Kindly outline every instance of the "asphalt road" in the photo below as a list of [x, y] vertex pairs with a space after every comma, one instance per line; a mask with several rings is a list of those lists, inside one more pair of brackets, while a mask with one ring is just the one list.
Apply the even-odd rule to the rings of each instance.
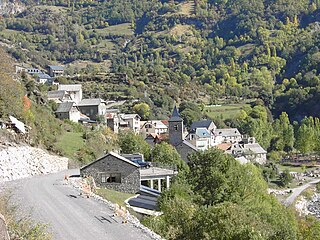
[[320, 182], [320, 179], [315, 179], [317, 180], [314, 180], [303, 185], [299, 187], [292, 189], [292, 194], [284, 201], [284, 205], [286, 206], [290, 206], [299, 195], [306, 189], [312, 185], [317, 183]]
[[113, 217], [113, 211], [109, 209], [107, 205], [92, 198], [87, 198], [80, 196], [78, 191], [71, 186], [64, 184], [64, 175], [80, 174], [78, 170], [70, 170], [62, 172], [43, 176], [36, 177], [10, 182], [5, 184], [5, 188], [9, 188], [13, 189], [13, 194], [12, 201], [18, 205], [20, 214], [24, 216], [29, 215], [33, 219], [39, 222], [48, 224], [48, 231], [53, 233], [54, 239], [61, 240], [98, 240], [102, 239], [113, 240], [140, 240], [151, 239], [148, 235], [138, 228], [129, 223], [123, 224], [121, 218]]

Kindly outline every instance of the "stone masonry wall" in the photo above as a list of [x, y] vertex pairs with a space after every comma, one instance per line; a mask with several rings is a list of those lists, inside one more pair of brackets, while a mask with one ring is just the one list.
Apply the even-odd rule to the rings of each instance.
[[[140, 189], [140, 173], [139, 168], [134, 166], [119, 159], [110, 155], [108, 155], [103, 158], [80, 170], [81, 176], [92, 176], [94, 179], [96, 184], [100, 187], [104, 187], [112, 189], [118, 191], [130, 193], [137, 193]], [[121, 173], [121, 183], [101, 183], [101, 173]]]
[[0, 144], [0, 182], [4, 182], [28, 177], [36, 175], [45, 174], [51, 173], [67, 169], [68, 167], [68, 159], [63, 157], [52, 155], [41, 149], [31, 147], [26, 145], [24, 146], [16, 144], [6, 143], [8, 144]]

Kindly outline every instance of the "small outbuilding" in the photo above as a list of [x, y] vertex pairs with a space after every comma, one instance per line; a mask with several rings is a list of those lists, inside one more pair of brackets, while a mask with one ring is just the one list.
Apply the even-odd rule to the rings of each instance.
[[108, 154], [93, 162], [85, 166], [80, 169], [80, 174], [82, 177], [87, 176], [92, 176], [94, 179], [97, 186], [112, 189], [118, 191], [130, 193], [135, 193], [139, 192], [140, 188], [140, 166], [124, 157], [117, 154], [118, 153], [110, 152]]

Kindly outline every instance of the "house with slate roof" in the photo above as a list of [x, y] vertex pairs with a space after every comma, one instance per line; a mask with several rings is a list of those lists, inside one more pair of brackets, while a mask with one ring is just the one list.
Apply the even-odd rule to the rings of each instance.
[[60, 103], [58, 108], [55, 113], [58, 118], [62, 120], [67, 119], [68, 119], [74, 122], [78, 122], [80, 119], [80, 112], [78, 108], [76, 107], [74, 102], [63, 102], [61, 103]]
[[124, 157], [117, 154], [113, 152], [109, 152], [108, 154], [85, 166], [80, 169], [80, 176], [92, 176], [94, 179], [97, 186], [102, 187], [109, 188], [118, 191], [130, 193], [135, 193], [139, 192], [140, 188], [140, 166]]
[[256, 162], [260, 164], [265, 164], [267, 160], [267, 151], [262, 148], [260, 144], [256, 142], [254, 137], [249, 137], [251, 138], [247, 138], [242, 141], [238, 143], [232, 144], [232, 145], [226, 152], [231, 154], [235, 157], [240, 158], [238, 157], [243, 157], [252, 162]]
[[43, 73], [39, 73], [37, 74], [36, 75], [36, 81], [41, 84], [49, 84], [51, 85], [53, 81], [53, 80], [54, 79], [47, 74]]
[[238, 129], [236, 128], [227, 128], [223, 129], [216, 129], [214, 132], [215, 139], [214, 140], [213, 146], [217, 145], [221, 143], [237, 143], [241, 141], [242, 141], [242, 136]]
[[64, 67], [60, 66], [49, 65], [48, 67], [49, 69], [49, 75], [52, 77], [63, 76], [64, 72]]
[[192, 131], [198, 128], [204, 128], [211, 132], [214, 132], [217, 128], [213, 121], [211, 120], [202, 120], [200, 121], [196, 121], [192, 123], [190, 127], [190, 131]]
[[62, 102], [67, 101], [71, 102], [72, 100], [70, 96], [69, 96], [65, 90], [55, 90], [53, 91], [48, 91], [48, 100], [51, 100], [57, 103], [61, 103]]
[[82, 99], [77, 105], [80, 110], [81, 113], [86, 115], [86, 116], [90, 117], [91, 120], [97, 120], [99, 116], [104, 117], [106, 113], [106, 102], [103, 100], [99, 98], [96, 98], [92, 99]]
[[211, 138], [212, 134], [207, 128], [203, 127], [199, 127], [191, 130], [185, 139], [189, 142], [199, 150], [206, 150], [210, 148], [211, 146]]
[[58, 90], [62, 90], [66, 91], [66, 94], [68, 94], [72, 100], [73, 101], [77, 104], [82, 100], [82, 85], [80, 84], [61, 84], [59, 85], [58, 86]]

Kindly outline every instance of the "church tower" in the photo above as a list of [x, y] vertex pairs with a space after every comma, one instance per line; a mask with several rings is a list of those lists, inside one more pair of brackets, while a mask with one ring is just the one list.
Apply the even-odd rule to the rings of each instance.
[[178, 145], [179, 144], [183, 141], [183, 120], [181, 117], [175, 105], [171, 118], [169, 120], [169, 143], [174, 146]]

